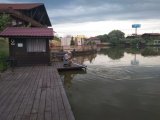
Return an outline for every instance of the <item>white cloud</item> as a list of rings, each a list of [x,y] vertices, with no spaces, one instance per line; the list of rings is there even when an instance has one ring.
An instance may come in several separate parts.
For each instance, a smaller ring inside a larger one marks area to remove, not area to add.
[[[160,21],[158,20],[148,20],[144,21],[138,20],[140,21],[134,20],[127,20],[125,21],[108,21],[90,22],[79,23],[67,24],[62,24],[54,25],[53,27],[57,34],[62,35],[85,35],[89,37],[90,36],[94,36],[98,35],[107,34],[111,31],[115,29],[117,29],[123,31],[126,35],[130,35],[134,33],[135,30],[131,27],[132,24],[137,23],[141,24],[142,27],[138,29],[138,33],[141,34],[145,33],[160,32]]]

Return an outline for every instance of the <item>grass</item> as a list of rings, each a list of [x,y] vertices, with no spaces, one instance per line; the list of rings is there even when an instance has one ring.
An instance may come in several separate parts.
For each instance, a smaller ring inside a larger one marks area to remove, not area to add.
[[[9,55],[9,51],[8,40],[1,38],[0,39],[0,72],[1,72],[7,69],[7,64],[6,60]]]

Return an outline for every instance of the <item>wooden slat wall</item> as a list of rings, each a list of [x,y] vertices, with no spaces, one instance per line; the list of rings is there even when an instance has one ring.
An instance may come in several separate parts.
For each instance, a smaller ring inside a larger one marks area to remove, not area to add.
[[[19,66],[33,65],[38,64],[49,64],[50,60],[49,47],[49,40],[47,39],[40,39],[40,40],[37,38],[13,38],[9,40],[9,45],[10,57],[15,59],[16,61],[16,65]],[[31,41],[28,43],[32,45],[30,46],[29,50],[32,51],[41,51],[39,52],[27,52],[27,46],[28,42],[26,41]],[[15,40],[15,45],[11,45],[11,40]],[[22,43],[23,45],[23,47],[18,47],[18,43]],[[38,44],[35,44],[36,43],[36,39],[38,40]],[[35,45],[37,46],[35,48],[34,44]]]

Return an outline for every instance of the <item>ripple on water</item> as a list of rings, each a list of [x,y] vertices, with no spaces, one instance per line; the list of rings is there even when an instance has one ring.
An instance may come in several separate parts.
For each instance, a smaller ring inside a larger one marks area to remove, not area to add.
[[[90,65],[92,66],[88,66],[87,73],[83,74],[78,73],[74,74],[71,72],[67,72],[64,74],[71,74],[72,78],[69,82],[71,84],[70,88],[66,87],[66,91],[72,108],[77,120],[93,120],[104,119],[115,120],[113,119],[123,120],[124,118],[129,119],[132,117],[137,120],[142,120],[139,118],[147,118],[144,120],[149,120],[150,118],[154,118],[154,120],[158,120],[160,118],[159,114],[160,106],[160,102],[159,104],[160,98],[159,94],[160,92],[160,67],[148,66],[120,66],[114,67],[99,65],[100,66],[94,65]]]

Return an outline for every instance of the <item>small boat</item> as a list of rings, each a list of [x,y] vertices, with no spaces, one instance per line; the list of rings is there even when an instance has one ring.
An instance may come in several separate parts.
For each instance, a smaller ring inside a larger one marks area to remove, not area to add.
[[[62,65],[64,66],[57,69],[61,71],[64,70],[79,70],[83,69],[86,70],[87,68],[87,66],[85,65],[80,64],[76,63],[73,63],[70,65],[65,64],[67,65]]]

